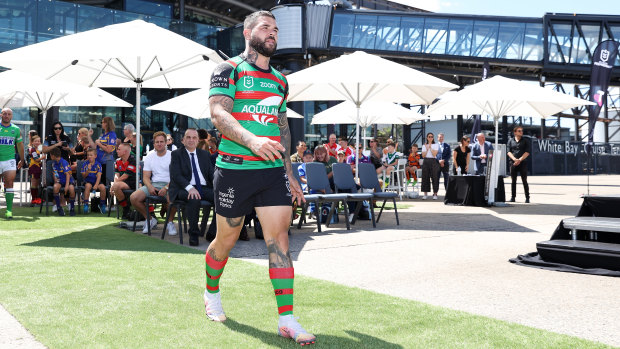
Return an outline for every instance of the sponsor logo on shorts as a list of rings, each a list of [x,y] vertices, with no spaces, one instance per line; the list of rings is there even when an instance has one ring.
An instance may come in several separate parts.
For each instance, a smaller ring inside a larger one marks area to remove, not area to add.
[[[234,205],[234,201],[235,197],[234,188],[230,187],[229,187],[226,192],[218,191],[218,198],[219,204],[221,207],[230,208]]]
[[[292,196],[290,188],[290,184],[287,174],[285,173],[284,175],[285,183],[287,190],[288,191],[287,196],[290,197]]]

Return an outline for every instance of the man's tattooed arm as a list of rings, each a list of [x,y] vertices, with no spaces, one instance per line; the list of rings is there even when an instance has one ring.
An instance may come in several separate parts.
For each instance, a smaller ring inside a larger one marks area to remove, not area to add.
[[[285,149],[282,159],[287,173],[292,174],[292,170],[290,157],[291,141],[291,135],[290,130],[288,124],[287,113],[278,113],[278,124],[280,131],[280,142]]]
[[[240,125],[240,124],[231,114],[234,102],[233,99],[227,96],[217,95],[209,98],[210,110],[213,124],[221,133],[230,139],[240,144],[250,147],[250,142],[255,136]]]

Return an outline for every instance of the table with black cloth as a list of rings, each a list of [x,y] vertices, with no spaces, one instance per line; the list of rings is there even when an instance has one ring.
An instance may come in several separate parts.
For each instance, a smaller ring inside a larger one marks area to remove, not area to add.
[[[448,185],[444,201],[444,204],[454,204],[470,206],[489,206],[484,196],[485,192],[485,182],[486,176],[480,175],[465,175],[463,176],[449,176]],[[505,193],[503,176],[498,176],[497,189],[496,188],[495,202],[505,202]]]

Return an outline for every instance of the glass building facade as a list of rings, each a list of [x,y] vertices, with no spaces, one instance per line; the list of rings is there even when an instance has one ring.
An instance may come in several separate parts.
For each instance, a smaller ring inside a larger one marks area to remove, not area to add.
[[[222,28],[213,26],[172,19],[173,8],[171,4],[154,1],[140,0],[125,0],[126,11],[117,10],[52,0],[1,0],[0,5],[0,51],[5,51],[67,35],[98,28],[108,25],[141,19],[177,33],[208,47],[216,47],[217,32]],[[48,119],[56,119],[62,122],[68,134],[74,139],[80,127],[92,127],[95,131],[95,136],[99,135],[102,116],[114,117],[117,128],[116,133],[121,136],[123,124],[136,122],[135,108],[93,107],[64,107],[51,109],[48,113]],[[210,120],[197,120],[189,118],[175,118],[172,113],[145,110],[150,106],[173,97],[187,90],[142,89],[141,123],[144,141],[149,143],[151,133],[161,130],[169,134],[178,127],[179,120],[183,127],[212,128]],[[20,126],[25,134],[32,129],[41,130],[41,117],[35,108],[15,108],[13,122]],[[133,104],[135,103],[135,89],[106,89],[105,90]]]

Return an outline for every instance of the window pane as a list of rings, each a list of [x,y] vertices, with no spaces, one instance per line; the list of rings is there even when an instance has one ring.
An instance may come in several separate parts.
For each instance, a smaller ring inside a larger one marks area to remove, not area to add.
[[[355,24],[353,35],[353,47],[356,48],[370,49],[374,49],[375,38],[376,34],[377,26],[377,16],[363,15],[356,15]]]
[[[496,57],[496,43],[497,41],[499,22],[483,21],[475,21],[472,48],[472,56],[494,58]]]
[[[470,55],[470,52],[472,39],[473,21],[465,20],[450,20],[449,27],[449,39],[448,43],[447,54],[453,55],[468,56]]]
[[[112,10],[102,8],[86,6],[82,6],[78,5],[78,19],[77,28],[78,32],[85,31],[101,27],[108,25],[113,24],[114,16],[114,11]]]
[[[505,22],[500,23],[497,47],[497,58],[510,59],[521,59],[526,23]]]
[[[72,34],[76,32],[76,25],[77,5],[58,1],[52,2],[39,2],[37,18],[39,31],[39,35],[43,35],[49,38],[58,37],[64,35]]]
[[[424,52],[426,53],[445,54],[446,50],[447,35],[448,23],[448,19],[427,19],[425,22],[424,37],[425,43],[424,48]]]
[[[21,0],[7,0],[0,3],[0,50],[5,51],[35,43],[35,38],[36,25],[33,21],[36,16],[36,2],[25,2]]]
[[[338,13],[334,14],[330,44],[331,46],[340,47],[351,47],[353,40],[353,28],[355,19],[354,15]]]
[[[571,39],[570,35],[571,31],[571,24],[569,23],[564,24],[558,23],[550,23],[549,38],[548,37],[549,47],[549,62],[565,63],[569,61],[570,50],[571,46]]]
[[[378,50],[385,50],[396,51],[398,48],[398,43],[400,28],[400,17],[384,16],[379,16],[377,26],[377,33],[376,44],[375,48]]]
[[[596,25],[581,25],[580,27],[583,37],[575,27],[571,55],[571,63],[588,64],[591,62],[591,55],[596,47],[599,38],[600,26]],[[588,49],[590,53],[588,55]]]
[[[401,21],[400,30],[399,47],[399,51],[410,52],[422,52],[423,34],[424,22],[424,18],[412,17],[413,18],[403,17]]]
[[[114,23],[116,24],[128,22],[135,20],[141,20],[148,21],[149,17],[149,16],[141,14],[132,13],[119,11],[115,11],[114,16]]]
[[[524,60],[541,61],[543,60],[543,27],[542,23],[526,23],[526,29],[524,39],[522,58],[520,58]]]
[[[173,5],[158,2],[154,2],[142,0],[126,0],[126,11],[131,12],[144,14],[148,15],[168,18],[172,18]]]

